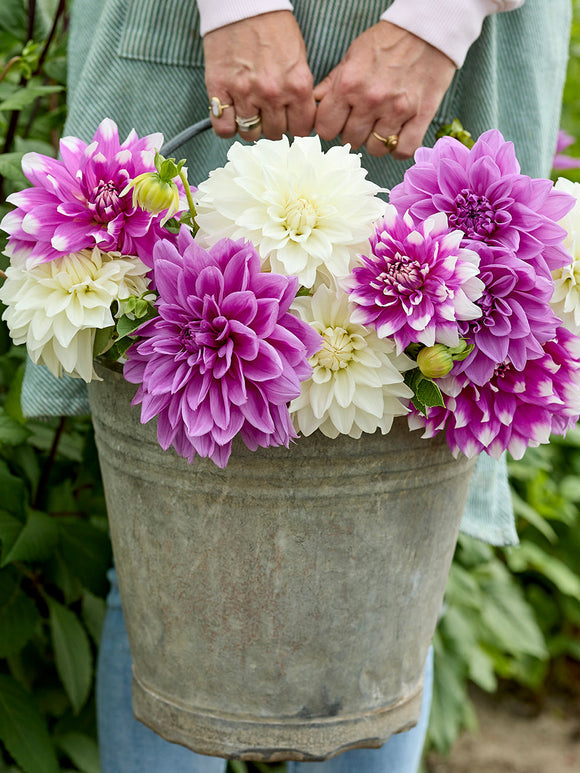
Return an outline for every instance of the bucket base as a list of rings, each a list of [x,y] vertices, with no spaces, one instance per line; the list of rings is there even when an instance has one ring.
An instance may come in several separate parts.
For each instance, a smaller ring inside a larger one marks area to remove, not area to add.
[[[324,761],[349,750],[360,748],[380,748],[394,733],[408,730],[415,726],[420,716],[423,684],[422,680],[412,694],[402,701],[366,714],[341,718],[335,717],[304,720],[294,719],[269,721],[261,717],[249,717],[242,719],[233,716],[217,715],[184,707],[170,701],[145,687],[133,672],[133,708],[135,717],[169,742],[180,744],[200,754],[247,761],[278,762],[287,760],[304,761]]]

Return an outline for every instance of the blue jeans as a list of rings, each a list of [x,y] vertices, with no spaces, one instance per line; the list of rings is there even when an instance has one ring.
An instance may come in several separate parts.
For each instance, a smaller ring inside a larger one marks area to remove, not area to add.
[[[97,703],[101,773],[225,773],[226,761],[220,758],[199,755],[181,746],[167,742],[133,717],[132,711],[131,684],[131,656],[114,572],[110,572],[112,585],[108,600],[108,607],[99,652],[97,676]],[[433,671],[431,649],[426,664],[422,709],[419,723],[410,731],[392,736],[381,749],[360,749],[347,752],[325,762],[319,763],[287,762],[287,773],[417,773],[427,727],[432,693]]]

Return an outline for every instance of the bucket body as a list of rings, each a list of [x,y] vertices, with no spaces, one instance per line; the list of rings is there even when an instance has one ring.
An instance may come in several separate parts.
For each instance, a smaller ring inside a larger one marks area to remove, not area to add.
[[[222,471],[209,460],[197,458],[193,466],[157,445],[155,421],[141,426],[139,408],[129,406],[136,388],[124,381],[119,371],[97,367],[104,380],[90,384],[90,398],[109,515],[114,554],[133,661],[133,706],[136,717],[162,736],[202,754],[249,760],[323,760],[352,748],[381,746],[392,734],[412,727],[419,718],[424,664],[440,608],[474,462],[453,459],[442,436],[427,441],[408,431],[405,420],[396,420],[391,433],[329,439],[317,432],[287,448],[247,450],[242,443],[235,444],[228,466]]]

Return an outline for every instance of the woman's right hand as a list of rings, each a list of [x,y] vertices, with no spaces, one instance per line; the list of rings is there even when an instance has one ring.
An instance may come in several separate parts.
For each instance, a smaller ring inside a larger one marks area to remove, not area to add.
[[[296,136],[306,136],[313,130],[316,108],[313,92],[313,78],[307,62],[305,44],[294,16],[288,11],[276,11],[248,18],[208,32],[204,37],[205,73],[206,86],[210,100],[216,96],[223,105],[231,106],[224,109],[221,117],[211,116],[214,131],[221,137],[233,137],[238,130],[235,117],[243,119],[259,115],[262,123],[251,131],[239,131],[241,138],[254,141],[262,135],[269,139],[279,139],[287,132]]]

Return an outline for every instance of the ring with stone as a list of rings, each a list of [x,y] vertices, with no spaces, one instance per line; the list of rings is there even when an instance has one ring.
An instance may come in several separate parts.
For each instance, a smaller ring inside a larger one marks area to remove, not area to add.
[[[396,148],[398,144],[399,140],[398,135],[394,134],[390,135],[386,138],[373,131],[372,133],[375,138],[384,144],[388,152],[390,152]]]
[[[218,97],[212,97],[210,100],[209,111],[214,117],[219,119],[222,115],[224,110],[233,106],[229,104],[222,104]]]
[[[248,132],[258,127],[261,123],[261,118],[259,114],[250,117],[244,118],[238,116],[234,117],[239,131]]]

